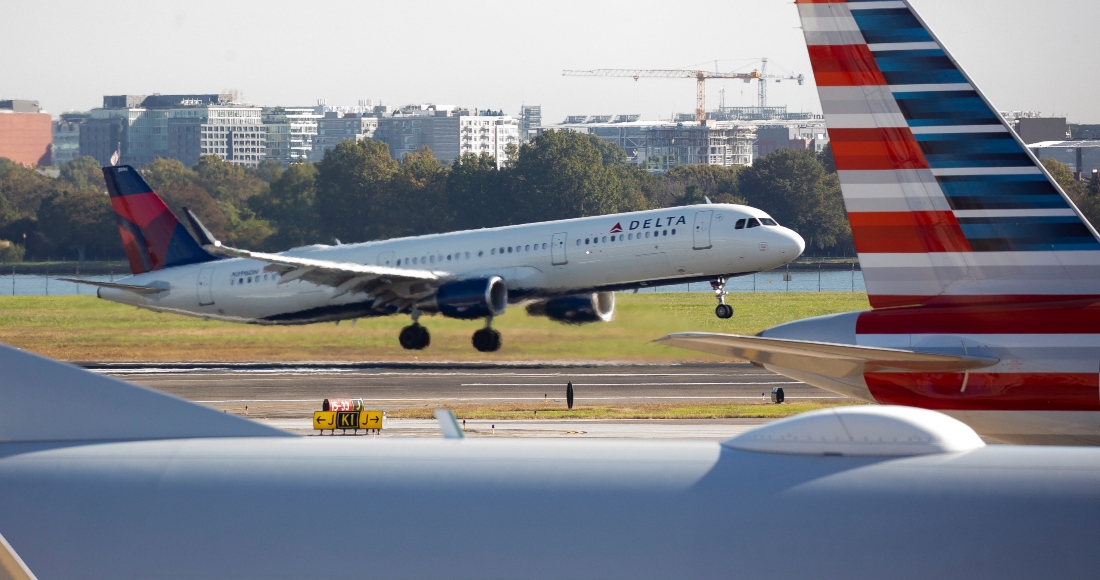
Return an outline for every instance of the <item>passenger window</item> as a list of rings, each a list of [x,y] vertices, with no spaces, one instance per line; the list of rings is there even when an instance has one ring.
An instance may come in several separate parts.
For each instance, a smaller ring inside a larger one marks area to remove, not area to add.
[[[547,249],[547,245],[548,244],[544,243],[543,242],[542,247],[543,250]]]
[[[251,283],[252,282],[252,278],[251,276],[247,278],[247,283]]]
[[[530,245],[526,245],[525,247],[525,251],[530,251],[531,247]]]
[[[756,218],[749,218],[747,225],[747,228],[752,228],[757,227],[761,224],[760,223]]]
[[[433,263],[434,265],[435,260],[435,256],[434,255],[430,257],[430,263]]]
[[[478,253],[478,257],[483,257],[483,251],[479,251]]]
[[[494,255],[496,254],[496,248],[492,248],[494,249],[491,249],[491,254]]]
[[[607,236],[604,236],[602,239],[602,240],[605,244],[607,241]]]
[[[403,260],[399,259],[396,261],[396,265],[399,267],[401,264],[402,261]]]
[[[508,247],[507,250],[508,253],[512,253],[512,247]]]
[[[468,259],[470,258],[470,252],[465,252],[465,258]]]
[[[671,231],[672,236],[673,235],[676,235],[676,230],[674,227]]]
[[[634,234],[632,233],[628,235],[628,239],[630,240],[633,240]]]
[[[592,243],[595,244],[599,243],[599,237],[595,237],[594,239],[593,237]]]
[[[646,232],[645,233],[645,237],[648,239],[650,237],[650,233],[652,233],[648,231]]]
[[[575,244],[579,246],[581,245],[581,241],[578,237],[577,242],[577,244]]]
[[[502,254],[505,252],[505,248],[501,247],[500,249],[499,247],[499,253]]]
[[[735,225],[735,229],[744,229],[746,220],[744,219],[740,219],[738,220],[737,220]]]
[[[589,245],[590,244],[590,240],[591,239],[587,238],[585,240],[585,245]]]
[[[777,222],[773,219],[769,218],[761,218],[760,220],[763,225],[770,226],[778,226]]]

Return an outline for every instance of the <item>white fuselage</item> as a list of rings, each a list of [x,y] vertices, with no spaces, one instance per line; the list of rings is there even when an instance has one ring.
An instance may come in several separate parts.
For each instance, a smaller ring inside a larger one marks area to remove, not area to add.
[[[769,217],[762,211],[741,205],[709,204],[404,238],[347,245],[299,247],[284,255],[338,262],[433,271],[446,281],[498,276],[506,282],[510,303],[603,290],[619,290],[749,273],[776,268],[797,258],[805,246],[801,237],[790,229],[772,225],[736,228],[737,221]],[[166,292],[144,296],[123,290],[102,288],[100,298],[157,310],[230,321],[269,324],[294,324],[389,314],[369,308],[370,297],[362,292],[341,294],[337,288],[300,280],[286,281],[265,262],[236,258],[176,267],[135,275],[121,282],[169,288]]]

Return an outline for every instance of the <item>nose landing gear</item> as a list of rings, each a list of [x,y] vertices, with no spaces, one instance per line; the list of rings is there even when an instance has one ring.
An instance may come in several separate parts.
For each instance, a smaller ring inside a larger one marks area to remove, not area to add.
[[[711,281],[711,285],[714,290],[716,298],[718,299],[719,303],[715,310],[716,316],[721,319],[728,319],[732,317],[734,313],[733,307],[725,303],[725,294],[726,296],[725,286],[727,282],[727,278],[721,277]]]
[[[502,338],[500,332],[490,327],[492,318],[488,318],[485,327],[475,332],[472,338],[473,345],[479,352],[494,352],[500,349],[502,342]]]

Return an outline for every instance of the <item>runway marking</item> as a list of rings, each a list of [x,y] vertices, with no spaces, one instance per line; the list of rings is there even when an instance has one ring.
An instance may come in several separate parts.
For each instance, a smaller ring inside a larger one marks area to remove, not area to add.
[[[454,401],[524,401],[528,400],[537,401],[545,401],[543,397],[439,397],[435,398],[364,398],[364,402],[431,402]],[[624,396],[606,397],[594,396],[576,400],[592,401],[657,399],[664,400],[761,400],[761,396]],[[192,402],[204,404],[231,403],[266,403],[273,402],[296,403],[316,403],[318,399],[294,400],[262,400],[241,399],[237,400],[197,400]],[[802,399],[815,400],[838,399],[850,399],[843,396],[786,396],[785,399]]]
[[[339,370],[284,369],[274,370],[248,370],[216,369],[188,371],[147,369],[123,370],[111,370],[95,369],[91,372],[108,375],[146,375],[192,377],[206,379],[210,375],[224,374],[229,375],[308,375],[312,376],[360,374],[367,377],[418,376],[442,377],[455,376],[482,377],[528,377],[532,378],[585,377],[698,377],[716,376],[729,377],[776,376],[771,373],[762,372],[758,373],[574,373],[484,373],[462,372],[374,372],[360,369],[343,371]]]

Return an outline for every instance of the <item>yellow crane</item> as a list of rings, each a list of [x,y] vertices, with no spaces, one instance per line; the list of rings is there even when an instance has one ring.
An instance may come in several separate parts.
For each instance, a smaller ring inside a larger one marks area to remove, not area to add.
[[[629,77],[635,80],[642,78],[695,78],[697,82],[696,103],[696,121],[702,124],[706,121],[705,100],[705,81],[709,79],[740,79],[746,82],[761,78],[760,72],[756,70],[746,73],[725,73],[700,70],[678,69],[596,69],[594,70],[563,70],[563,76],[620,77]]]

